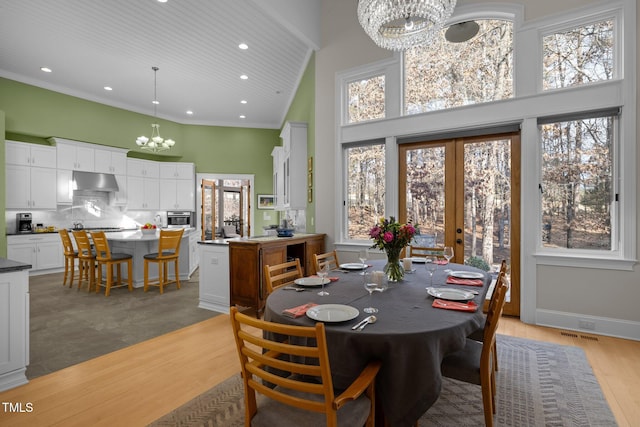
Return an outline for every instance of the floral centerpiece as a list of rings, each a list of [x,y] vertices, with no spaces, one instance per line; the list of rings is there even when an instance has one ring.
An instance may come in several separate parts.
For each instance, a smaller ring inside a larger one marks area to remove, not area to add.
[[[389,219],[383,218],[370,230],[370,235],[374,242],[372,248],[378,248],[384,250],[387,255],[387,263],[384,268],[384,270],[390,281],[400,281],[404,276],[404,269],[400,263],[400,255],[402,251],[412,240],[417,231],[415,227],[410,223],[406,224],[400,224],[394,217],[390,215]]]

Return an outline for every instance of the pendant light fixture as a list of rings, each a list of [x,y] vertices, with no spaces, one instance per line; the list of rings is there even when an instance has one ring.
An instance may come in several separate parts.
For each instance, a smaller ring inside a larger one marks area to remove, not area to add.
[[[160,136],[159,125],[157,122],[157,106],[159,103],[157,99],[157,75],[158,67],[155,66],[151,68],[154,72],[154,98],[153,102],[154,106],[154,118],[156,122],[152,124],[152,130],[151,137],[141,136],[136,139],[137,146],[144,150],[155,152],[165,151],[170,149],[175,145],[175,141],[171,139],[164,139]]]
[[[364,30],[378,46],[392,50],[404,50],[429,43],[439,32],[443,28],[444,23],[451,17],[457,0],[359,0],[357,11],[359,21]]]

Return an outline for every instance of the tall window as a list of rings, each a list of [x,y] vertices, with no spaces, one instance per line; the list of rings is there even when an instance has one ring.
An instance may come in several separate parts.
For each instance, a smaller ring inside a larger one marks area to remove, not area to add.
[[[612,219],[616,197],[614,185],[614,166],[613,155],[616,135],[615,128],[616,120],[614,115],[608,115],[545,123],[543,120],[540,127],[542,162],[541,200],[542,204],[542,243],[544,247],[575,249],[611,250],[614,244],[614,237],[612,233]]]
[[[577,86],[594,82],[610,80],[614,75],[614,21],[609,19],[585,25],[568,30],[547,35],[543,37],[543,90]]]
[[[346,194],[347,224],[346,235],[348,239],[369,239],[369,231],[373,225],[384,214],[385,192],[385,167],[384,144],[365,145],[346,148],[347,185]]]
[[[373,77],[364,79],[348,83],[347,93],[348,99],[348,123],[355,123],[377,119],[385,118],[385,75],[380,75]]]
[[[405,114],[415,114],[510,98],[513,96],[513,26],[511,22],[502,20],[479,20],[480,32],[468,42],[454,43],[446,41],[443,35],[428,45],[414,48],[406,51],[404,57],[404,79],[405,83],[404,104]]]

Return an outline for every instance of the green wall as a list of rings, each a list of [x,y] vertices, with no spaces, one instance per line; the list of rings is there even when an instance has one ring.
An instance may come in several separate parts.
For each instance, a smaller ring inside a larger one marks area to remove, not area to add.
[[[7,254],[6,223],[4,221],[0,221],[0,257],[6,258]],[[2,173],[0,179],[0,206],[4,212],[6,209],[6,198],[5,194],[6,182],[6,178],[5,173]],[[5,135],[5,114],[0,107],[0,135]],[[1,165],[5,164],[5,159],[4,140],[0,138],[0,143],[2,144],[2,148],[0,151]],[[4,165],[2,170],[4,171]]]
[[[307,157],[315,157],[315,72],[315,54],[313,54],[305,71],[299,85],[295,96],[285,118],[285,121],[298,122],[306,122],[308,126]],[[307,204],[306,215],[307,232],[315,232],[315,192],[312,198],[312,202]],[[314,182],[312,188],[315,189],[315,182],[316,176],[314,167],[313,180]]]

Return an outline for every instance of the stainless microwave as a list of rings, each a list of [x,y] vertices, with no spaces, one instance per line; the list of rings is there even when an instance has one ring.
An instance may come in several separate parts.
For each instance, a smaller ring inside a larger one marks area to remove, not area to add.
[[[167,228],[184,228],[195,227],[195,212],[189,211],[167,211]]]

